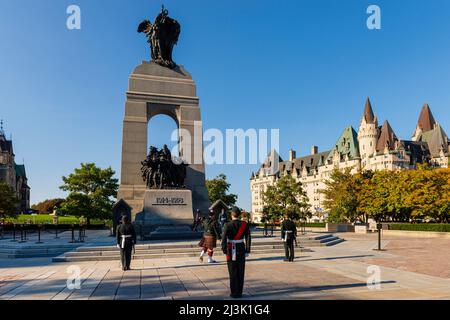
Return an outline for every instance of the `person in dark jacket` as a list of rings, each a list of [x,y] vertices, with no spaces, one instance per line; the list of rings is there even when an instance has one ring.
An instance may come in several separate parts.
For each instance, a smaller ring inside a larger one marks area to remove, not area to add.
[[[225,225],[228,221],[228,218],[227,213],[223,208],[222,211],[220,215],[220,225],[221,229],[223,229]]]
[[[204,231],[202,239],[198,245],[203,248],[200,257],[200,261],[203,262],[203,258],[206,253],[208,253],[208,263],[217,263],[213,258],[214,250],[217,246],[217,240],[221,235],[221,229],[215,216],[215,212],[211,210],[209,213],[207,218],[202,221],[203,229]]]
[[[225,225],[222,235],[222,249],[227,258],[227,262],[230,280],[230,288],[231,292],[230,297],[235,298],[241,298],[244,284],[245,268],[245,264],[246,256],[251,252],[251,237],[249,225],[247,222],[240,220],[241,210],[235,206],[231,211],[232,220]]]
[[[201,212],[198,208],[196,211],[196,216],[195,216],[192,228],[193,231],[196,232],[198,231],[198,227],[201,225],[203,220],[201,214]]]
[[[117,246],[120,250],[121,255],[122,269],[125,271],[130,270],[130,266],[131,262],[132,252],[137,240],[136,239],[136,233],[133,225],[132,225],[128,216],[122,216],[122,224],[117,227],[116,236],[117,234]]]
[[[281,237],[284,243],[285,251],[285,257],[287,257],[283,260],[286,262],[293,262],[294,260],[294,243],[297,237],[297,229],[295,223],[291,220],[290,220],[288,215],[285,215],[283,221],[281,225]]]

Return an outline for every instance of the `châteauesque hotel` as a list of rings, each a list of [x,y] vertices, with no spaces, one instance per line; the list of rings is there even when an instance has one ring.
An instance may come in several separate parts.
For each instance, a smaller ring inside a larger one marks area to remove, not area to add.
[[[379,126],[378,120],[373,111],[369,98],[367,98],[364,113],[357,133],[351,125],[345,129],[331,150],[320,152],[316,146],[312,147],[310,155],[297,158],[294,150],[289,151],[289,160],[284,161],[276,151],[271,152],[264,163],[257,172],[252,173],[250,182],[252,197],[252,209],[253,219],[258,223],[261,219],[264,205],[262,194],[268,186],[274,184],[283,174],[289,174],[302,184],[308,195],[313,215],[312,221],[321,221],[327,216],[322,204],[325,197],[318,191],[325,188],[324,181],[329,178],[335,168],[342,170],[350,167],[353,174],[365,170],[407,170],[416,169],[418,163],[428,163],[436,167],[448,168],[450,159],[450,141],[444,130],[434,118],[428,104],[423,105],[417,125],[411,140],[399,140],[388,121]]]

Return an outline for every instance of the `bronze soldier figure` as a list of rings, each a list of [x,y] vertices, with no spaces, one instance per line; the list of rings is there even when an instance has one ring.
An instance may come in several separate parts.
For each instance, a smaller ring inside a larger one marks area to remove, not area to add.
[[[153,61],[159,65],[173,69],[175,69],[177,66],[172,57],[173,48],[177,44],[181,30],[180,24],[175,20],[168,16],[168,11],[163,6],[160,14],[156,18],[153,24],[148,20],[144,20],[138,27],[138,32],[146,35],[151,48],[151,56]]]

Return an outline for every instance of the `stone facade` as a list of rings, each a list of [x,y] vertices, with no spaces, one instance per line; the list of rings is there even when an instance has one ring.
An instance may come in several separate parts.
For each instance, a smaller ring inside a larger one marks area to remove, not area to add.
[[[26,175],[25,166],[16,164],[15,159],[15,155],[13,151],[13,145],[12,141],[7,139],[2,128],[0,130],[0,182],[3,182],[9,185],[16,193],[18,201],[17,212],[20,213],[26,213],[30,208],[30,189],[28,185],[28,180]]]
[[[351,172],[355,173],[365,170],[405,170],[416,169],[418,163],[428,163],[433,166],[447,168],[450,160],[450,141],[444,130],[435,120],[428,105],[423,106],[416,129],[411,140],[399,140],[387,120],[382,126],[378,126],[378,120],[374,113],[369,99],[367,99],[363,116],[360,123],[359,132],[355,131],[351,126],[346,128],[331,150],[319,153],[317,147],[313,147],[310,155],[296,158],[296,153],[291,150],[289,154],[289,161],[284,161],[274,150],[270,153],[266,161],[257,172],[253,173],[250,182],[252,197],[252,212],[255,222],[260,221],[264,206],[262,195],[269,185],[274,184],[281,175],[286,174],[292,175],[296,180],[302,183],[307,193],[313,212],[312,221],[323,221],[327,215],[322,205],[325,197],[318,191],[325,188],[324,182],[329,178],[333,170],[351,168]]]

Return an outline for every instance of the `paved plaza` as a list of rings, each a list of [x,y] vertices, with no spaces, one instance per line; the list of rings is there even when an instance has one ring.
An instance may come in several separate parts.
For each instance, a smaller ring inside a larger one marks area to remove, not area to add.
[[[386,251],[373,251],[377,243],[375,234],[362,235],[340,234],[346,241],[335,246],[314,248],[312,252],[303,252],[294,263],[284,263],[281,256],[251,255],[247,265],[244,299],[450,299],[450,254],[445,239],[417,239],[409,237],[385,237],[383,247]],[[94,300],[133,299],[229,299],[227,269],[223,254],[217,254],[218,264],[210,265],[201,263],[195,258],[154,259],[133,261],[131,271],[123,272],[118,261],[111,261],[71,263],[52,263],[50,258],[16,259],[0,259],[0,299],[5,300],[42,299],[67,300],[90,299]],[[74,265],[81,269],[81,287],[78,291],[67,288],[68,268]],[[373,264],[380,268],[381,281],[379,289],[370,289],[367,285],[369,274],[367,268]]]

